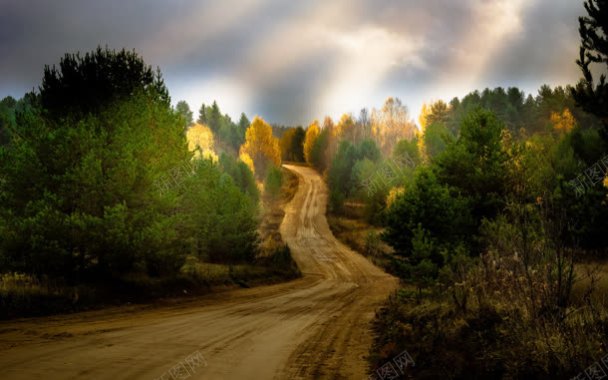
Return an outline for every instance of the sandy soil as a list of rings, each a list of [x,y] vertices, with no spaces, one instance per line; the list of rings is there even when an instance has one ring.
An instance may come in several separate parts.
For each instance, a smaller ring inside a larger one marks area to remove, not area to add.
[[[172,305],[127,306],[69,315],[4,322],[0,323],[0,379],[170,379],[175,378],[210,379],[367,379],[365,357],[371,343],[369,323],[382,302],[397,285],[397,281],[336,240],[330,231],[325,216],[327,189],[318,174],[308,167],[285,166],[299,176],[300,184],[297,193],[287,207],[281,230],[284,241],[288,243],[304,277],[288,283],[249,289],[227,291]],[[170,377],[179,371],[180,377]]]

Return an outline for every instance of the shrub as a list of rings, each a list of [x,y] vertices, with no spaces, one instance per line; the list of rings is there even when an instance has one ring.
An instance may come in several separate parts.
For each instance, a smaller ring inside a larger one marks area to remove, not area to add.
[[[268,196],[273,199],[276,199],[280,194],[281,189],[283,181],[283,177],[281,169],[273,166],[268,172],[265,182],[265,191]]]

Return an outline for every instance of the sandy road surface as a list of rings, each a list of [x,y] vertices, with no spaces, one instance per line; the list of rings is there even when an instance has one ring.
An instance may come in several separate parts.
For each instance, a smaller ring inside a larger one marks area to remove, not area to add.
[[[375,310],[396,286],[395,280],[337,241],[330,231],[325,216],[327,190],[319,175],[310,168],[289,166],[300,178],[299,190],[287,208],[281,231],[303,273],[303,278],[283,284],[223,292],[172,306],[154,307],[123,307],[70,315],[0,323],[0,379],[152,379],[160,377],[195,352],[200,352],[206,360],[188,379],[364,379],[366,370],[365,356],[371,342],[369,324]]]

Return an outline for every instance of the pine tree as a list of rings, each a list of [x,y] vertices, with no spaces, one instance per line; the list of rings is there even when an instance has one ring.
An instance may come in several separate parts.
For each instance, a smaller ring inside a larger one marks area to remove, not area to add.
[[[208,111],[207,118],[207,124],[211,129],[215,133],[219,132],[222,125],[223,116],[216,101],[214,101],[212,105]]]
[[[177,103],[175,109],[178,114],[181,115],[184,120],[185,128],[186,128],[190,127],[193,123],[193,114],[187,102],[182,100]]]
[[[197,123],[202,124],[207,124],[208,116],[207,118],[208,107],[203,103],[200,108],[199,111],[199,116],[197,122]]]
[[[608,0],[586,0],[585,7],[589,16],[583,16],[579,18],[579,31],[581,38],[580,56],[577,62],[583,73],[584,77],[572,91],[572,93],[578,104],[587,111],[597,116],[601,119],[604,126],[604,136],[608,141],[608,85],[605,73],[600,76],[599,81],[595,83],[591,69],[591,64],[605,64],[608,69]]]
[[[43,79],[39,95],[41,104],[48,116],[56,120],[69,116],[79,118],[90,114],[94,114],[117,102],[128,99],[142,92],[152,99],[160,102],[167,106],[170,106],[170,97],[159,70],[154,71],[136,52],[124,50],[117,51],[99,47],[97,49],[82,56],[78,53],[74,54],[67,54],[60,60],[59,67],[51,66],[45,66]]]
[[[239,120],[238,125],[239,134],[240,134],[242,140],[244,141],[246,131],[250,124],[250,121],[245,114],[246,113],[242,113]]]

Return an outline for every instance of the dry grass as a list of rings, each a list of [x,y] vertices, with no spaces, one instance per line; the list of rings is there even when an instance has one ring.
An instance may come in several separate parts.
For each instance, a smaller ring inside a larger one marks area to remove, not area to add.
[[[261,266],[241,264],[242,265],[229,265],[201,262],[193,257],[189,257],[186,263],[182,268],[182,273],[197,281],[201,282],[208,286],[227,285],[237,284],[248,288],[249,282],[266,278],[273,274],[269,269]]]
[[[490,256],[475,263],[458,282],[446,287],[438,285],[428,289],[421,299],[411,287],[404,287],[387,304],[375,321],[376,342],[371,352],[372,366],[377,367],[406,348],[416,361],[416,368],[409,373],[416,378],[481,379],[567,379],[579,373],[607,353],[606,340],[608,332],[608,308],[585,294],[606,295],[606,276],[595,276],[599,281],[587,281],[582,275],[591,266],[596,274],[607,273],[607,265],[579,264],[577,270],[580,278],[569,306],[561,310],[552,308],[551,283],[541,265],[525,276],[520,260]],[[589,285],[596,286],[590,293]]]
[[[366,238],[371,233],[380,233],[381,229],[372,226],[360,219],[349,218],[344,216],[328,215],[327,219],[333,234],[341,241],[353,249],[361,253],[364,253],[366,245]]]
[[[387,272],[395,274],[394,265],[396,259],[393,248],[383,242],[380,236],[384,229],[369,224],[365,220],[363,214],[364,214],[363,205],[352,202],[346,202],[342,215],[328,214],[327,218],[330,228],[336,238],[357,252],[364,255],[376,265],[382,268]]]
[[[44,295],[49,294],[49,290],[47,286],[42,286],[39,281],[35,278],[33,276],[19,273],[6,273],[0,275],[0,297],[5,297],[10,294],[19,295],[31,294],[32,295]]]
[[[576,300],[581,300],[589,296],[593,302],[608,306],[608,262],[604,261],[599,262],[594,262],[580,263],[576,265],[576,282],[575,282],[572,294],[572,298]]]
[[[270,255],[280,246],[284,245],[279,229],[285,215],[284,208],[291,200],[297,191],[299,180],[297,176],[292,172],[282,167],[283,181],[280,196],[276,200],[268,197],[264,197],[262,206],[263,208],[262,218],[259,229],[259,234],[261,242],[259,257],[266,257]]]
[[[413,284],[403,283],[400,289],[377,314],[374,324],[375,342],[370,351],[369,361],[373,369],[377,369],[405,350],[414,357],[416,364],[403,378],[434,379],[568,379],[580,373],[608,353],[608,262],[589,262],[575,264],[575,281],[569,305],[562,309],[555,307],[556,292],[555,267],[551,254],[540,255],[549,261],[536,262],[533,268],[526,268],[518,257],[489,255],[481,259],[468,261],[456,272],[450,272],[450,279],[424,289],[421,294]],[[335,235],[354,249],[366,254],[378,264],[378,258],[392,257],[389,249],[379,249],[380,254],[370,254],[370,235],[382,232],[351,212],[349,217],[330,215],[328,220]],[[383,262],[379,263],[390,271],[390,259]]]
[[[20,273],[5,273],[0,275],[0,319],[5,319],[20,316],[41,315],[60,312],[71,311],[78,309],[82,305],[87,304],[93,297],[93,290],[85,286],[71,287],[60,284],[51,283],[47,280],[41,281],[34,276]]]

